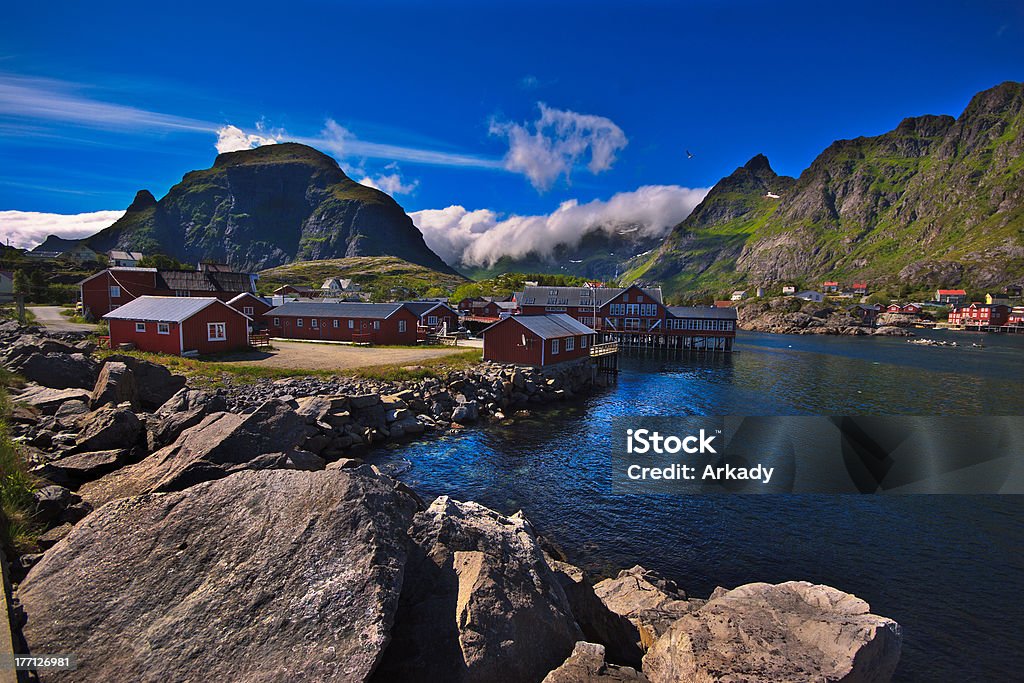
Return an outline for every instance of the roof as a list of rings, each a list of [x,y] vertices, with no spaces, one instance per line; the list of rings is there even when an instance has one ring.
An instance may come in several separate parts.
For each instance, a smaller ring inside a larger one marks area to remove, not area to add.
[[[538,286],[536,287],[525,287],[519,300],[520,305],[539,305],[584,307],[593,305],[602,306],[629,288],[581,287],[552,287]],[[662,303],[662,292],[660,287],[654,287],[646,289],[639,288],[658,302]]]
[[[823,283],[823,285],[828,286],[838,286],[838,282],[834,281],[827,281]]]
[[[497,302],[493,302],[501,309],[506,310],[515,310],[517,307],[517,303],[513,301],[501,301]]]
[[[143,258],[143,254],[139,252],[124,251],[118,250],[112,250],[107,253],[112,259],[119,260],[129,260],[138,261]]]
[[[81,285],[90,280],[110,272],[115,274],[119,272],[139,272],[156,273],[158,269],[150,267],[113,266],[89,276],[77,282],[76,285]]]
[[[594,330],[565,314],[560,313],[546,315],[512,316],[491,326],[484,330],[484,334],[498,325],[505,324],[510,320],[517,322],[542,339],[548,339],[570,337],[581,335],[595,334]]]
[[[181,323],[209,306],[221,303],[218,299],[211,297],[174,297],[142,296],[120,306],[102,317],[106,319]],[[249,319],[233,308],[227,307],[231,311]]]
[[[864,283],[858,283],[857,282],[853,283],[853,288],[866,288],[868,284]]]
[[[210,291],[243,292],[251,291],[252,285],[252,278],[248,273],[199,271],[159,270],[157,277],[158,281],[157,286],[165,289],[179,291]]]
[[[938,289],[937,291],[939,295],[966,295],[966,291],[962,289]]]
[[[247,297],[252,298],[268,306],[272,305],[270,301],[264,297],[260,297],[255,295],[250,292],[242,292],[234,297],[228,301],[229,305],[235,303]]]
[[[334,303],[291,301],[269,310],[264,316],[326,317],[386,319],[406,305],[399,303],[380,303],[340,302]]]
[[[313,288],[309,286],[289,284],[285,284],[274,290],[275,292],[281,290],[289,288],[297,291],[312,292]]]
[[[670,315],[676,318],[707,318],[737,320],[737,312],[735,308],[729,307],[701,306],[685,306],[683,307],[667,307],[666,309]]]

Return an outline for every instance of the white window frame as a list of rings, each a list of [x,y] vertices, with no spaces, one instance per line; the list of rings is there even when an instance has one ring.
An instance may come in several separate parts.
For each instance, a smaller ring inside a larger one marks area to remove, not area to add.
[[[111,298],[121,298],[121,287],[116,285],[111,285],[109,288],[109,294]]]
[[[588,348],[588,344],[589,336],[584,334],[581,338],[581,349],[585,349]]]
[[[568,352],[575,350],[575,337],[567,337],[565,341],[565,351]]]
[[[278,317],[273,317],[272,322],[273,320],[273,326],[276,327],[280,327],[280,318]]]
[[[348,329],[354,329],[354,321],[353,319],[349,319],[348,322]]]
[[[226,322],[209,322],[207,325],[207,331],[208,341],[212,342],[221,341],[227,341]]]
[[[302,318],[297,318],[296,327],[299,328],[303,328],[304,326],[304,319]]]
[[[378,320],[374,320],[373,323],[373,329],[376,330],[380,330],[380,321]]]
[[[339,320],[337,319],[333,319],[333,327],[335,328],[339,328]]]
[[[319,329],[319,320],[316,318],[311,318],[311,329]]]
[[[437,325],[438,323],[438,317],[435,315],[430,315],[427,319],[427,324],[431,326]]]
[[[407,329],[407,321],[403,320],[399,320],[398,323],[398,332],[401,333],[405,333]]]
[[[157,322],[157,333],[161,335],[170,335],[170,324],[165,322]]]
[[[246,306],[244,307],[243,308],[243,314],[250,317],[254,316],[254,307],[250,306]]]
[[[552,339],[551,346],[551,355],[559,355],[560,340],[558,339]]]
[[[147,326],[145,322],[135,322],[135,333],[145,333],[147,330]]]

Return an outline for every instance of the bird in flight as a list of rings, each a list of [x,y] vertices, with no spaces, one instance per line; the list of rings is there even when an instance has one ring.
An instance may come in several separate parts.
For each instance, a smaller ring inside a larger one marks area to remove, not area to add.
[[[692,159],[694,156],[695,155],[688,150],[686,150],[686,154],[688,159]]]

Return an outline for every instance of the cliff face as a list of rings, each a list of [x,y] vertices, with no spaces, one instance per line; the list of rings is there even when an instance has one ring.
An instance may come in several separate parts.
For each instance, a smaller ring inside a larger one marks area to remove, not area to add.
[[[256,270],[296,261],[359,256],[390,255],[443,272],[453,272],[426,245],[421,234],[400,206],[387,194],[352,181],[330,157],[304,145],[284,143],[219,155],[212,168],[190,172],[158,202],[147,190],[139,193],[124,217],[85,242],[95,249],[128,248],[149,253],[161,252],[184,261],[213,260],[227,262],[237,267]]]
[[[959,118],[931,115],[906,119],[888,134],[834,142],[795,180],[776,177],[763,157],[758,157],[718,184],[690,217],[676,227],[659,252],[632,272],[633,278],[656,279],[660,274],[672,279],[667,289],[718,292],[732,285],[767,284],[787,280],[814,282],[823,277],[866,280],[876,285],[897,281],[924,286],[967,284],[982,288],[1007,283],[1024,277],[1024,84],[1008,82],[976,95]]]

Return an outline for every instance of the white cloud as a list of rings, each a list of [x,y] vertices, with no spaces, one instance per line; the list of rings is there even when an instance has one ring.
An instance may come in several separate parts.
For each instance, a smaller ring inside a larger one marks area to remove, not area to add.
[[[563,202],[552,214],[527,216],[511,215],[507,217],[486,209],[471,211],[457,204],[443,209],[412,212],[411,217],[423,234],[428,245],[448,263],[489,267],[502,257],[520,258],[534,252],[546,258],[558,244],[576,246],[584,234],[598,228],[610,233],[626,226],[638,228],[639,237],[660,237],[685,218],[708,192],[706,188],[692,189],[674,185],[642,186],[635,191],[618,193],[606,201],[596,200],[583,204],[575,200]]]
[[[276,143],[280,141],[281,132],[271,133],[265,135],[262,124],[257,124],[257,133],[247,133],[233,125],[224,126],[217,130],[218,139],[216,145],[218,153],[232,152],[253,149],[260,146]]]
[[[618,152],[628,144],[625,134],[615,123],[605,117],[555,109],[539,102],[541,116],[532,124],[521,125],[516,123],[492,121],[490,128],[491,134],[508,138],[510,148],[504,158],[504,167],[508,170],[525,174],[537,190],[547,190],[561,176],[569,180],[575,166],[589,156],[586,166],[591,173],[596,174],[611,168]]]
[[[8,238],[12,246],[23,248],[32,248],[46,239],[50,234],[69,239],[76,239],[89,236],[107,227],[124,215],[125,210],[99,211],[72,215],[8,210],[0,212],[0,237],[6,245]]]
[[[408,183],[404,183],[399,173],[395,172],[390,174],[379,174],[374,177],[365,176],[358,181],[360,184],[380,190],[392,196],[402,194],[411,194],[417,187],[420,181],[414,180]]]

